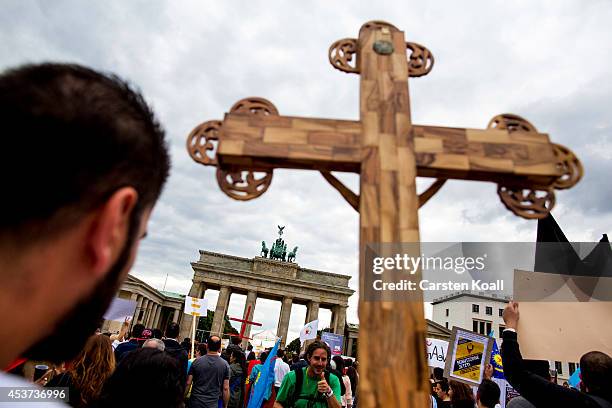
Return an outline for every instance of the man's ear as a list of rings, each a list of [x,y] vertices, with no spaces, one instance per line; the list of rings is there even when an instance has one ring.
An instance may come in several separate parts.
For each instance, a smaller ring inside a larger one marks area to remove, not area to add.
[[[132,212],[138,200],[138,193],[133,187],[123,187],[113,193],[111,197],[101,206],[95,210],[86,239],[86,244],[88,256],[89,270],[92,274],[99,278],[105,275],[117,259],[127,240],[130,229],[130,221]]]

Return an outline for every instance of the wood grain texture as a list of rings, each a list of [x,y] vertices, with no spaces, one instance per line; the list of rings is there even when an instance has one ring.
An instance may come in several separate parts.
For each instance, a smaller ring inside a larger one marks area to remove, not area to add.
[[[234,113],[227,115],[220,130],[220,141],[217,156],[222,167],[230,170],[236,166],[252,166],[260,168],[282,167],[333,171],[362,172],[363,146],[379,144],[385,170],[397,169],[398,161],[394,149],[406,145],[409,138],[403,137],[398,141],[392,142],[394,132],[380,132],[381,125],[405,135],[412,134],[418,176],[452,179],[463,179],[504,183],[512,176],[512,183],[528,188],[548,186],[561,175],[553,144],[549,142],[548,135],[539,133],[531,134],[495,129],[483,130],[414,125],[410,125],[410,115],[404,111],[408,104],[408,94],[391,81],[390,73],[379,83],[363,80],[362,94],[368,95],[363,114],[363,122],[357,121],[276,116],[256,117]],[[390,99],[393,93],[393,103],[385,105],[384,111],[380,116],[372,110],[382,101]]]
[[[364,26],[360,32],[358,55],[360,59],[361,86],[360,93],[360,113],[363,126],[361,176],[360,225],[360,291],[364,294],[365,276],[371,272],[365,262],[365,249],[368,244],[418,241],[418,198],[416,192],[415,178],[417,174],[413,135],[411,131],[407,76],[408,70],[404,34],[391,26],[373,25],[369,28]],[[360,331],[359,341],[360,381],[360,407],[427,407],[429,391],[424,343],[425,323],[422,302],[366,302],[362,296],[359,303]],[[374,41],[390,41],[395,47],[392,55],[378,55],[373,50]]]

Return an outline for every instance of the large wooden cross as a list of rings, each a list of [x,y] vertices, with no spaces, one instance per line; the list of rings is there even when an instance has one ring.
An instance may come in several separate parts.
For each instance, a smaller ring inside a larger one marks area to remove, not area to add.
[[[228,334],[231,336],[238,337],[242,340],[246,339],[249,340],[253,338],[244,335],[248,326],[262,326],[262,323],[256,322],[250,320],[251,310],[251,305],[248,305],[247,310],[243,319],[235,318],[230,316],[229,320],[234,321],[241,322],[241,327],[239,335],[232,334]]]
[[[513,114],[495,116],[484,130],[414,125],[411,121],[408,78],[425,75],[431,70],[434,60],[429,50],[419,44],[406,42],[403,32],[386,22],[372,21],[361,26],[358,39],[345,39],[335,42],[329,49],[329,60],[336,69],[360,75],[360,121],[318,119],[281,116],[270,102],[261,98],[247,98],[236,103],[222,121],[208,121],[196,127],[188,137],[187,148],[192,158],[201,164],[216,166],[219,187],[233,199],[246,200],[261,196],[270,185],[274,168],[309,169],[318,170],[360,214],[360,293],[363,294],[367,266],[363,257],[366,244],[419,241],[418,210],[442,185],[446,179],[480,180],[498,183],[498,195],[506,207],[524,218],[540,218],[547,215],[554,204],[554,189],[570,188],[581,178],[582,165],[568,148],[551,143],[547,134],[539,133],[529,122]],[[360,406],[369,407],[425,407],[430,394],[424,344],[426,327],[422,302],[367,302],[361,294],[359,305]],[[331,170],[360,173],[360,193],[355,194],[332,175]],[[415,181],[418,176],[438,179],[424,192],[417,196]]]

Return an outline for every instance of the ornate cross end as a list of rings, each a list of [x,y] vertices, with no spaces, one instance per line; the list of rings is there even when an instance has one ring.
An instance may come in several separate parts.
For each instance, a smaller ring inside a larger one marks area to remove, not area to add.
[[[217,166],[216,176],[219,187],[227,195],[232,198],[243,201],[254,199],[266,192],[271,183],[273,173],[272,169],[239,168],[232,166],[225,167],[217,154],[218,148],[223,139],[223,121],[214,120],[203,123],[194,128],[187,138],[187,149],[192,159],[197,162],[206,166]],[[259,118],[271,116],[278,116],[278,112],[275,106],[269,101],[263,98],[252,97],[243,99],[234,104],[230,110],[230,114]]]
[[[349,38],[344,38],[333,43],[328,50],[328,55],[329,61],[333,67],[347,73],[360,73],[360,59],[357,53],[359,46],[357,39]],[[426,75],[432,70],[434,63],[434,58],[432,53],[425,47],[419,44],[412,42],[406,42],[405,45],[407,49],[411,51],[408,59],[408,77],[418,77]],[[393,44],[384,42],[377,42],[372,45],[378,54],[393,53]],[[372,21],[363,25],[362,29],[366,28],[377,27],[383,29],[399,30],[391,24],[381,21]]]
[[[547,217],[555,204],[555,189],[567,189],[574,186],[582,177],[583,173],[582,164],[572,151],[564,146],[553,143],[552,147],[559,176],[552,180],[551,184],[526,188],[511,182],[507,185],[503,183],[498,183],[498,195],[505,206],[515,214],[527,219],[538,219]],[[494,117],[488,124],[489,129],[505,130],[514,135],[526,134],[527,138],[531,134],[537,134],[537,130],[530,122],[519,116],[511,114],[502,114]]]

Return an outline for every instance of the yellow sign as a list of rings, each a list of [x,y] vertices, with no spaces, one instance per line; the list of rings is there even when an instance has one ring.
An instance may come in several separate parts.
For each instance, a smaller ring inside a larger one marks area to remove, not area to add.
[[[453,375],[457,377],[462,377],[468,380],[478,382],[480,378],[482,358],[485,350],[485,345],[481,342],[474,340],[463,338],[459,338],[457,342],[454,366],[453,367]]]

